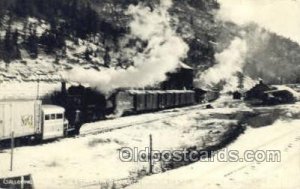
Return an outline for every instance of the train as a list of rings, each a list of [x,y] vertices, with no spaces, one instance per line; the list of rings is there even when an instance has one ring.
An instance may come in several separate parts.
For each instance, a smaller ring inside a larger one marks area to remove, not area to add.
[[[146,90],[138,89],[119,89],[115,91],[108,97],[100,92],[89,87],[80,86],[72,86],[66,89],[66,84],[62,82],[62,89],[52,94],[48,104],[43,103],[42,100],[10,100],[0,101],[0,143],[9,141],[13,135],[14,138],[28,141],[45,141],[79,134],[80,127],[85,123],[114,118],[114,117],[141,113],[158,111],[171,108],[189,106],[201,103],[213,101],[219,97],[219,93],[216,91],[194,90],[166,90],[150,89]]]
[[[62,88],[60,92],[55,94],[52,99],[52,103],[65,108],[66,112],[66,117],[69,121],[69,124],[74,127],[75,134],[78,134],[82,124],[100,120],[112,118],[125,115],[129,115],[141,113],[158,111],[171,108],[189,106],[202,103],[214,101],[218,98],[220,93],[215,90],[205,90],[201,89],[187,90],[170,90],[148,89],[117,89],[108,96],[94,89],[80,85],[76,86],[71,86],[67,89],[65,83],[62,83]]]
[[[61,137],[65,137],[73,128],[69,127],[68,121],[65,117],[65,109],[62,107],[54,105],[43,105],[41,100],[6,100],[4,101],[0,101],[0,141],[2,142],[9,141],[12,137],[18,139],[25,139],[28,141],[34,140],[38,141],[56,139]]]
[[[195,92],[191,90],[167,90],[163,91],[159,90],[123,90],[115,94],[114,99],[114,110],[116,114],[120,115],[125,114],[140,113],[144,112],[155,111],[171,108],[186,106],[195,104]]]

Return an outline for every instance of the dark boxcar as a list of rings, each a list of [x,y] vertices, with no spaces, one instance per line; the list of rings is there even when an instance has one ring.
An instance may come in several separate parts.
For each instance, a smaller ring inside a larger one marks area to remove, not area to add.
[[[162,100],[163,108],[167,108],[167,94],[165,91],[162,95]]]
[[[145,111],[149,109],[149,107],[151,104],[150,100],[151,102],[150,95],[149,94],[145,92],[144,96],[145,94],[145,105],[144,109]]]
[[[195,96],[195,92],[193,92],[195,91],[191,92],[192,104],[195,104],[196,102]]]
[[[180,106],[180,94],[177,92],[174,93],[174,99],[175,97],[174,101],[175,99],[175,105],[176,107]]]
[[[157,110],[158,108],[158,93],[157,92],[153,92],[151,93],[152,99],[152,110]]]
[[[145,104],[146,102],[145,107],[146,112],[147,110],[152,110],[153,103],[153,99],[151,93],[147,92],[145,94]]]
[[[191,93],[187,92],[185,94],[185,105],[191,104],[190,103],[190,98],[189,94]]]
[[[172,100],[171,98],[172,107],[176,107],[176,98],[175,100],[176,96],[174,92],[174,91],[171,92],[171,96]]]
[[[180,106],[184,106],[185,104],[185,97],[183,92],[181,92],[180,95]]]
[[[189,91],[185,93],[186,103],[186,105],[190,105],[191,104],[190,93]]]
[[[164,93],[160,91],[157,93],[158,97],[158,103],[157,101],[158,107],[159,109],[163,109],[164,108],[164,104],[163,101],[164,103],[163,99]]]
[[[189,105],[195,104],[195,92],[194,91],[190,91],[188,94],[188,101]]]
[[[167,97],[166,104],[166,108],[169,108],[173,106],[172,99],[172,93],[168,91],[166,93],[166,99]]]
[[[188,103],[188,92],[183,92],[183,97],[184,101],[183,105],[186,106]]]
[[[145,93],[143,92],[137,92],[135,95],[135,108],[137,112],[144,111],[146,110],[146,106],[145,108],[146,102]]]

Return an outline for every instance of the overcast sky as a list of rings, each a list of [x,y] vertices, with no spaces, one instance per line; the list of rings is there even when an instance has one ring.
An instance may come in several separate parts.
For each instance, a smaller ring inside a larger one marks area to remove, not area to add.
[[[245,24],[249,22],[254,22],[264,27],[269,30],[285,37],[291,38],[294,41],[300,43],[300,0],[218,0],[221,4],[221,9],[219,14],[223,19],[232,21],[238,24]]]

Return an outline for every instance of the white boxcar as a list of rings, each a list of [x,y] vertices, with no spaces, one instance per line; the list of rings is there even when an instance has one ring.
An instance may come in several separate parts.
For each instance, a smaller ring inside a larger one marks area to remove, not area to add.
[[[11,138],[11,133],[14,132],[14,137],[18,137],[33,136],[41,134],[41,101],[37,100],[25,100],[19,101],[13,100],[15,101],[0,101],[0,141]]]

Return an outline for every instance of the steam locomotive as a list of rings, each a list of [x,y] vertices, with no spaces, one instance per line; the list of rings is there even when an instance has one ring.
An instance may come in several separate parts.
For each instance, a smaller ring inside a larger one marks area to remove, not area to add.
[[[157,111],[172,108],[188,106],[200,103],[213,101],[219,97],[219,92],[217,91],[197,89],[191,90],[159,90],[155,89],[151,90],[131,89],[119,89],[115,91],[107,98],[103,93],[89,87],[85,87],[81,85],[77,86],[72,86],[66,89],[66,84],[62,82],[62,89],[51,97],[52,103],[65,108],[65,115],[69,123],[69,127],[74,127],[75,134],[78,133],[82,124],[119,116],[126,115],[149,112]]]

